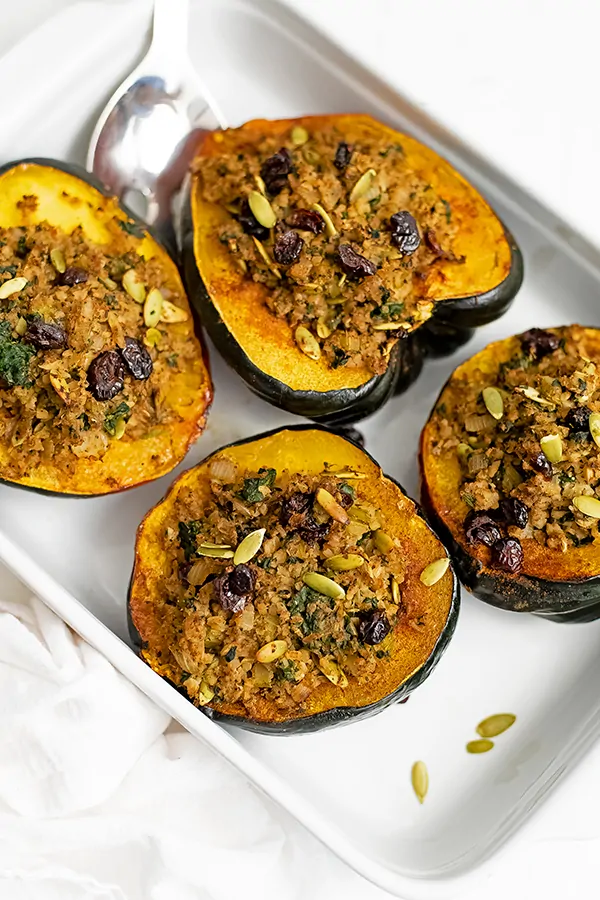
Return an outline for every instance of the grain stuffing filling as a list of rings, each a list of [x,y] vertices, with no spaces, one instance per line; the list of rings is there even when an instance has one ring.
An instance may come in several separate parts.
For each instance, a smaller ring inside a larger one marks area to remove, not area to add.
[[[492,565],[517,573],[525,561],[521,542],[529,537],[552,550],[563,552],[598,540],[600,512],[600,360],[586,356],[585,330],[577,325],[546,330],[532,329],[514,339],[514,355],[490,373],[479,370],[451,380],[434,413],[434,454],[458,456],[462,468],[461,495],[466,507],[465,532],[468,543],[491,546]]]
[[[192,489],[180,495],[167,521],[164,549],[173,566],[164,581],[164,603],[155,616],[161,632],[148,651],[172,667],[170,677],[183,687],[197,705],[242,704],[250,716],[258,713],[261,700],[265,696],[283,710],[299,708],[319,685],[329,681],[344,689],[351,679],[364,684],[390,653],[391,632],[400,618],[418,630],[424,623],[402,598],[406,568],[398,545],[386,532],[380,511],[361,499],[361,478],[327,474],[307,476],[261,468],[254,472],[240,471],[231,459],[221,455],[211,462],[209,495],[201,498]]]
[[[270,288],[265,301],[273,314],[288,321],[300,350],[315,360],[323,357],[331,367],[366,367],[377,375],[385,371],[394,340],[428,320],[434,304],[424,296],[424,276],[430,266],[439,259],[461,263],[452,250],[455,231],[450,204],[406,165],[402,145],[379,139],[348,144],[339,128],[332,125],[310,134],[303,126],[294,126],[286,136],[265,136],[242,152],[197,160],[194,168],[201,173],[204,200],[225,206],[231,218],[219,231],[220,240],[226,244],[247,277]]]
[[[159,261],[142,259],[136,251],[140,238],[133,223],[112,220],[111,253],[86,239],[80,228],[68,235],[47,223],[0,230],[0,439],[11,449],[3,471],[10,476],[23,476],[38,464],[50,461],[67,473],[78,459],[104,456],[113,440],[138,440],[150,434],[155,426],[175,420],[176,414],[162,403],[171,374],[194,368],[194,345],[172,325],[189,319],[188,312],[179,306],[183,298],[164,285]]]

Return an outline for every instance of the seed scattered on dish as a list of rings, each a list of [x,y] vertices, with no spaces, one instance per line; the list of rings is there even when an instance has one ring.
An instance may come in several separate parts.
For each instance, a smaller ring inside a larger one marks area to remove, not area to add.
[[[309,139],[309,133],[303,126],[297,125],[292,128],[291,135],[291,139],[294,146],[301,146],[305,144]]]
[[[258,552],[262,545],[265,533],[265,529],[261,528],[250,533],[243,539],[236,549],[233,559],[234,565],[243,564],[249,562]]]
[[[477,733],[483,738],[493,738],[505,732],[513,725],[517,717],[513,714],[504,713],[492,715],[481,721],[476,728]]]
[[[349,521],[349,516],[345,509],[338,503],[330,492],[323,488],[319,488],[316,493],[316,499],[320,506],[335,520],[346,525]]]
[[[473,740],[467,743],[466,748],[467,752],[473,754],[481,754],[490,751],[494,746],[493,741],[485,739],[480,739],[478,740]]]
[[[256,654],[256,661],[263,663],[270,663],[282,657],[287,652],[287,642],[284,640],[273,640],[260,648]]]
[[[394,548],[394,542],[390,536],[380,529],[376,529],[374,536],[374,542],[376,547],[381,553],[386,554]]]
[[[411,781],[413,789],[420,803],[422,804],[428,792],[429,786],[429,777],[427,767],[423,761],[418,761],[413,764],[411,775]]]
[[[352,189],[350,196],[350,202],[354,203],[368,192],[372,186],[377,174],[376,170],[371,168],[364,172],[359,178]]]
[[[312,205],[312,210],[318,213],[324,221],[326,234],[330,237],[335,237],[337,234],[337,230],[330,216],[320,203],[316,203]]]
[[[540,445],[543,452],[547,459],[552,463],[557,463],[561,461],[563,453],[562,442],[560,436],[556,434],[546,435],[540,439]]]
[[[148,328],[155,327],[159,322],[161,318],[164,303],[164,299],[161,291],[154,287],[148,294],[144,303],[143,315],[145,324]]]
[[[274,228],[277,222],[277,217],[273,210],[269,201],[264,194],[258,191],[251,191],[248,197],[249,206],[256,220],[264,227],[268,229]]]
[[[328,577],[316,572],[308,572],[303,575],[302,579],[306,585],[319,593],[334,599],[340,599],[345,597],[345,591],[343,587]]]
[[[25,288],[28,282],[26,277],[15,277],[3,282],[0,286],[0,299],[6,299],[14,294],[19,292]]]
[[[595,497],[584,495],[574,497],[573,502],[574,506],[583,514],[592,518],[600,519],[600,501]]]
[[[318,660],[318,666],[320,670],[330,682],[339,687],[344,688],[348,686],[348,680],[344,672],[336,662],[328,657],[324,657]]]
[[[50,259],[52,264],[56,271],[60,274],[64,273],[66,269],[66,262],[65,257],[63,251],[59,248],[53,248],[50,252]]]
[[[234,552],[232,549],[228,549],[217,547],[210,547],[199,545],[197,553],[202,556],[211,557],[219,559],[232,559],[234,556]]]
[[[133,269],[129,269],[122,275],[122,286],[131,298],[139,304],[143,304],[146,297],[146,286],[138,277],[136,271]]]
[[[298,346],[301,351],[312,360],[317,361],[321,356],[321,349],[317,340],[311,332],[304,326],[298,326],[295,331],[295,339]]]
[[[189,317],[187,311],[180,307],[163,298],[160,317],[160,321],[170,324],[185,322]]]
[[[363,557],[356,554],[349,554],[345,555],[336,555],[329,557],[326,561],[326,567],[331,569],[334,571],[349,571],[363,565],[364,561]]]
[[[435,585],[444,575],[448,569],[450,561],[448,557],[444,557],[429,563],[421,573],[420,579],[423,584],[429,587]]]
[[[504,404],[502,395],[498,389],[494,387],[485,387],[482,392],[483,401],[487,410],[494,419],[499,420],[502,418],[504,409]]]

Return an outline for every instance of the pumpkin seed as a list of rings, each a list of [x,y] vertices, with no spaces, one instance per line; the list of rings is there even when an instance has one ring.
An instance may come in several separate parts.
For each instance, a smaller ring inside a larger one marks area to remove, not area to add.
[[[298,326],[295,331],[295,340],[300,350],[312,360],[317,361],[321,356],[321,349],[319,343],[311,332],[304,326]]]
[[[301,146],[306,143],[309,139],[309,133],[303,126],[297,125],[292,128],[291,135],[291,141],[294,146]]]
[[[309,165],[317,166],[321,161],[321,157],[319,153],[310,146],[304,146],[302,152],[303,157]]]
[[[253,215],[262,226],[269,229],[274,228],[277,222],[277,218],[268,200],[264,194],[258,191],[251,191],[248,198],[249,205]]]
[[[420,803],[423,803],[428,791],[429,785],[429,777],[427,767],[423,761],[418,761],[413,764],[411,775],[411,780],[413,789]]]
[[[66,262],[65,257],[63,251],[59,248],[53,248],[50,252],[50,259],[53,266],[56,271],[61,274],[65,272],[66,268]]]
[[[490,414],[494,419],[499,420],[502,418],[504,410],[504,404],[502,395],[498,389],[494,387],[485,387],[482,392],[482,397],[486,408]]]
[[[133,269],[129,269],[123,274],[122,281],[122,285],[124,289],[134,301],[140,304],[143,304],[146,297],[146,287],[144,283],[139,280],[136,271]]]
[[[321,574],[314,572],[307,572],[302,577],[303,582],[309,587],[321,594],[336,599],[341,599],[345,597],[345,591],[343,587],[331,579]]]
[[[28,325],[26,319],[20,316],[15,327],[15,331],[19,336],[23,336],[27,330]]]
[[[588,421],[589,430],[594,441],[600,447],[600,413],[595,412],[590,414]]]
[[[65,380],[55,375],[50,375],[49,378],[51,385],[59,397],[66,403],[68,402],[69,394],[69,388]]]
[[[153,288],[148,294],[144,304],[143,314],[145,325],[149,328],[157,325],[161,318],[164,302],[163,295],[159,289]]]
[[[391,585],[392,589],[392,596],[393,602],[397,605],[399,605],[401,601],[401,597],[399,585],[396,579],[392,577]]]
[[[337,231],[333,222],[330,216],[320,203],[314,203],[311,208],[319,214],[324,221],[326,234],[330,237],[334,237],[337,235]]]
[[[328,473],[333,477],[344,479],[353,479],[362,480],[367,478],[366,474],[357,472],[350,470],[345,470],[341,471]]]
[[[200,546],[204,548],[223,549],[232,549],[231,545],[227,544],[204,541],[205,542],[201,542]]]
[[[344,688],[348,686],[348,680],[345,674],[338,664],[330,658],[326,657],[319,659],[317,664],[320,670],[330,682],[339,687]]]
[[[246,261],[242,259],[236,259],[236,264],[243,274],[246,274],[248,270],[248,266]]]
[[[485,739],[473,740],[467,743],[466,748],[467,752],[473,754],[478,754],[490,751],[494,746],[493,741]]]
[[[468,444],[464,443],[459,443],[457,450],[457,454],[460,461],[464,466],[467,462],[472,452],[472,448]]]
[[[424,570],[421,573],[420,578],[421,582],[427,586],[433,586],[442,578],[448,569],[450,560],[447,556],[434,561],[426,566]]]
[[[234,552],[232,549],[228,549],[217,547],[212,547],[200,545],[197,551],[200,556],[222,559],[232,559],[234,556]]]
[[[346,511],[335,499],[328,491],[323,488],[319,488],[316,493],[316,500],[325,511],[335,520],[345,525],[349,522],[349,517]]]
[[[252,238],[256,248],[264,261],[270,270],[277,278],[281,278],[281,274],[279,270],[263,245],[254,235]]]
[[[357,554],[339,554],[329,557],[325,562],[326,567],[335,571],[347,571],[355,569],[363,565],[364,559]]]
[[[372,169],[367,169],[360,177],[354,186],[349,196],[350,203],[353,203],[367,193],[370,189],[377,174],[376,170]]]
[[[559,463],[562,459],[562,442],[560,436],[556,434],[551,435],[547,435],[541,438],[540,445],[544,454],[551,463]]]
[[[114,290],[118,288],[118,283],[109,277],[99,277],[99,281],[109,290]]]
[[[503,733],[511,727],[516,720],[516,716],[512,714],[496,714],[486,718],[479,723],[476,729],[477,733],[483,738],[493,738]]]
[[[338,285],[341,289],[343,287],[347,279],[347,277],[346,273],[345,273],[340,276],[338,283]]]
[[[173,323],[180,323],[186,321],[189,317],[188,312],[184,309],[163,298],[162,307],[160,318],[161,322],[172,324]]]
[[[323,317],[320,317],[317,322],[316,330],[319,338],[324,339],[328,338],[331,334],[331,330]]]
[[[114,433],[113,437],[117,440],[120,440],[124,435],[126,429],[127,423],[124,418],[119,418],[116,423],[114,429]]]
[[[146,332],[144,338],[144,342],[149,346],[153,347],[159,345],[162,339],[161,333],[158,329],[154,328],[149,328]]]
[[[401,329],[405,329],[406,325],[404,323],[388,322],[382,322],[372,325],[372,330],[379,331],[395,331]]]
[[[382,553],[386,554],[394,547],[394,543],[391,537],[380,529],[375,531],[374,538],[374,542],[377,549]]]
[[[207,704],[214,698],[214,691],[208,684],[204,679],[200,685],[198,696],[198,703],[201,707]]]
[[[234,565],[244,564],[250,561],[260,549],[262,545],[266,529],[262,528],[249,533],[241,542],[236,549],[234,554],[233,561]]]
[[[274,640],[262,646],[257,652],[255,656],[256,661],[262,663],[270,663],[282,657],[287,652],[287,642],[284,640]]]
[[[25,277],[15,277],[3,282],[0,286],[0,299],[5,299],[12,295],[21,291],[27,285],[28,281]]]
[[[514,390],[521,393],[529,399],[543,406],[554,406],[555,404],[543,398],[536,389],[530,386],[523,387],[518,385]]]
[[[266,195],[266,186],[264,181],[260,175],[256,174],[254,178],[257,187],[261,194]]]
[[[600,519],[600,501],[595,497],[584,495],[574,497],[573,502],[574,506],[583,514],[593,518]]]

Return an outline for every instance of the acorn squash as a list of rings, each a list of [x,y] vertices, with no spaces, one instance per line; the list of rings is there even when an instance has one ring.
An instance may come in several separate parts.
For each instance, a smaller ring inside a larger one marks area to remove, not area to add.
[[[213,394],[206,353],[194,331],[193,318],[176,265],[145,227],[84,170],[52,160],[33,159],[9,163],[0,168],[0,480],[27,487],[64,494],[99,495],[139,485],[168,473],[183,459],[189,446],[202,431]]]
[[[328,423],[353,422],[377,410],[394,391],[403,391],[418,374],[424,357],[431,352],[451,352],[471,335],[471,329],[496,319],[508,308],[523,279],[523,262],[518,246],[480,194],[435,151],[365,115],[328,115],[277,121],[256,120],[237,128],[208,135],[199,148],[183,204],[180,235],[187,288],[209,334],[221,354],[260,397],[288,411]]]
[[[479,598],[505,610],[536,613],[559,622],[589,621],[600,617],[600,500],[597,496],[600,485],[600,329],[567,326],[545,330],[536,328],[492,344],[459,366],[442,390],[421,436],[420,457],[423,506],[431,523],[450,551],[463,584]]]
[[[138,530],[128,605],[131,637],[142,659],[213,719],[263,733],[306,733],[369,716],[406,697],[429,675],[444,651],[454,631],[459,605],[457,582],[444,549],[400,486],[382,473],[376,462],[358,445],[323,428],[300,426],[277,430],[223,447],[177,479],[164,499],[146,515]]]

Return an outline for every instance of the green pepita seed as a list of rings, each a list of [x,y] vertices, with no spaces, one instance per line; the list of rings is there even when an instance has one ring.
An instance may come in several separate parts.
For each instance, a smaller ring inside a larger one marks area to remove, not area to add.
[[[277,278],[281,278],[281,274],[279,270],[263,245],[257,238],[253,236],[253,241],[257,250],[258,250],[259,254],[270,270]]]
[[[154,328],[149,328],[146,333],[144,338],[144,342],[150,347],[154,347],[159,345],[162,339],[161,333],[158,329]]]
[[[282,657],[287,652],[287,642],[284,640],[274,640],[262,646],[257,652],[255,658],[257,662],[264,663],[270,663]]]
[[[149,292],[144,304],[143,314],[145,326],[149,328],[154,327],[160,322],[164,301],[163,295],[159,289],[154,288]]]
[[[551,435],[547,435],[541,438],[540,443],[541,448],[548,460],[552,463],[559,463],[562,459],[562,442],[560,436],[556,434]]]
[[[134,301],[140,304],[143,304],[146,297],[146,287],[144,283],[139,280],[136,271],[133,269],[129,269],[124,274],[122,278],[122,285],[124,289]]]
[[[28,325],[26,319],[20,316],[15,327],[15,331],[19,336],[23,336],[27,330]]]
[[[468,444],[464,443],[459,443],[457,450],[457,454],[460,461],[463,465],[466,465],[470,456],[472,452],[472,448]]]
[[[269,229],[276,226],[277,218],[267,198],[260,191],[251,191],[248,198],[250,208],[254,216],[262,226]]]
[[[348,680],[345,674],[338,664],[330,658],[326,657],[319,659],[317,664],[320,670],[330,682],[339,687],[344,688],[348,686]]]
[[[391,322],[382,322],[372,325],[372,330],[379,331],[394,331],[406,328],[406,325],[403,323]]]
[[[345,591],[343,587],[331,579],[321,574],[314,572],[307,572],[302,577],[303,582],[309,587],[321,594],[336,599],[341,599],[345,597]]]
[[[118,289],[118,283],[109,277],[99,277],[99,281],[103,284],[104,287],[111,291]]]
[[[261,548],[266,530],[262,528],[249,533],[241,542],[236,549],[233,559],[233,565],[244,564],[251,560]]]
[[[583,514],[596,519],[600,519],[600,501],[595,497],[584,495],[574,497],[573,502],[574,506]]]
[[[479,723],[476,729],[477,733],[483,738],[492,738],[501,734],[510,728],[516,720],[516,716],[512,714],[507,714],[495,714],[486,718]]]
[[[232,559],[234,556],[234,552],[232,549],[228,549],[213,547],[207,547],[201,545],[197,551],[199,555],[212,558],[223,559]]]
[[[28,281],[26,277],[15,277],[3,282],[0,286],[0,299],[5,299],[12,295],[21,291],[27,285]]]
[[[588,421],[589,430],[594,441],[600,447],[600,413],[595,412],[590,414]]]
[[[466,748],[467,752],[473,754],[481,754],[490,751],[494,746],[493,741],[485,739],[473,740],[467,743]]]
[[[322,317],[318,319],[316,329],[318,337],[324,340],[331,335],[331,330],[326,321]]]
[[[345,470],[341,471],[327,473],[334,477],[344,479],[354,479],[361,480],[366,479],[367,476],[363,473],[356,472],[351,470]]]
[[[319,153],[313,148],[309,146],[304,146],[302,150],[302,155],[305,161],[310,165],[317,166],[321,161],[321,157]]]
[[[65,257],[63,251],[59,248],[55,248],[50,251],[50,259],[53,266],[56,271],[61,274],[65,272],[66,268],[66,262]]]
[[[238,267],[242,272],[244,274],[246,274],[248,270],[247,262],[245,260],[241,259],[236,259],[236,263]]]
[[[428,791],[429,785],[429,777],[427,767],[423,761],[418,761],[413,764],[411,775],[411,781],[413,789],[420,803],[423,803]]]
[[[363,565],[364,559],[360,556],[356,554],[340,554],[329,557],[325,562],[326,567],[335,571],[347,571],[355,569]]]
[[[335,499],[332,494],[323,488],[319,488],[316,493],[316,499],[320,506],[335,520],[345,525],[349,522],[349,517],[346,511]]]
[[[311,208],[318,213],[324,221],[326,234],[330,237],[334,237],[337,235],[337,231],[331,218],[327,211],[318,203],[314,203]]]
[[[295,340],[300,350],[312,360],[317,361],[321,356],[321,349],[319,343],[311,332],[304,326],[298,326],[295,331]]]
[[[541,405],[550,407],[556,405],[553,403],[543,398],[536,389],[530,386],[524,387],[520,386],[515,387],[515,391],[520,392],[529,399]]]
[[[392,577],[391,585],[392,589],[392,599],[395,604],[399,605],[401,601],[401,595],[399,585],[396,579]]]
[[[208,704],[214,697],[214,691],[208,684],[204,679],[201,683],[197,697],[197,701],[200,706]]]
[[[374,538],[374,542],[377,549],[382,553],[387,554],[394,547],[394,543],[391,537],[380,529],[375,531]]]
[[[376,170],[372,169],[369,169],[362,174],[354,186],[349,196],[350,203],[353,203],[367,193],[370,189],[377,174]]]
[[[120,440],[124,435],[126,428],[127,424],[125,418],[121,418],[116,421],[114,431],[114,435],[113,435],[115,439]]]
[[[189,317],[187,311],[163,298],[160,321],[170,324],[185,322]]]
[[[256,174],[254,177],[255,182],[260,193],[266,196],[266,186],[264,181],[260,175]]]
[[[291,141],[294,146],[301,146],[305,144],[309,139],[309,133],[303,126],[297,125],[292,128],[291,135]]]
[[[503,417],[504,405],[502,395],[498,389],[494,387],[485,387],[482,392],[482,397],[486,408],[492,417],[497,420],[499,420]]]
[[[434,561],[426,566],[425,568],[421,573],[420,578],[421,582],[427,586],[433,586],[442,578],[448,569],[450,560],[447,556]]]

